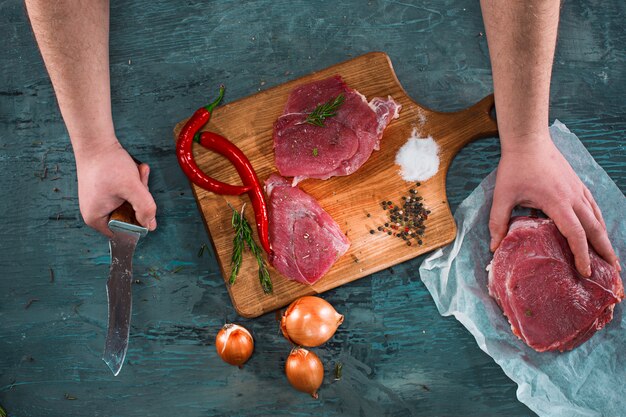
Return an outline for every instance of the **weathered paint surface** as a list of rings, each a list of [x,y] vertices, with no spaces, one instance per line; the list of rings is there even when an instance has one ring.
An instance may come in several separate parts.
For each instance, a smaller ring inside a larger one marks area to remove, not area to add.
[[[291,390],[281,371],[290,348],[279,332],[273,313],[255,320],[240,320],[234,313],[210,250],[197,257],[200,246],[208,241],[188,184],[175,161],[171,132],[173,125],[212,97],[219,82],[228,85],[227,102],[369,51],[382,50],[390,55],[402,85],[420,103],[443,112],[465,107],[492,91],[490,69],[478,2],[300,1],[223,1],[151,2],[140,0],[112,3],[111,58],[114,115],[118,136],[131,152],[152,166],[151,188],[159,206],[159,230],[140,243],[135,260],[134,311],[128,360],[120,376],[114,378],[101,360],[106,324],[105,282],[109,264],[107,242],[82,224],[78,209],[74,162],[52,90],[19,0],[0,2],[0,32],[4,42],[0,65],[0,255],[0,402],[12,416],[134,416],[157,415],[212,416],[433,416],[534,415],[515,399],[515,386],[454,319],[440,317],[417,272],[420,258],[324,294],[347,317],[334,339],[316,351],[326,365],[326,378],[317,401]],[[623,191],[626,187],[624,139],[626,128],[625,4],[619,0],[603,1],[564,2],[554,74],[551,118],[559,118],[578,136]],[[499,148],[496,138],[473,143],[458,155],[449,172],[448,195],[454,209],[498,162]],[[223,364],[212,346],[217,329],[226,321],[237,321],[251,329],[256,339],[256,353],[242,371]],[[334,362],[344,363],[343,380],[332,383]]]

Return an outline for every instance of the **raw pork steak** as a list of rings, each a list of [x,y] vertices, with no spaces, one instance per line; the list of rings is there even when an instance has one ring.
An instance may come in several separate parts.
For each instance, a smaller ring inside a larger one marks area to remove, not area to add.
[[[348,87],[338,75],[323,80],[314,82],[295,88],[290,94],[282,116],[274,124],[274,144],[276,165],[281,175],[294,177],[293,185],[306,178],[326,179],[335,176],[348,175],[354,172],[367,161],[374,149],[378,150],[383,131],[393,118],[397,118],[401,106],[390,98],[375,97],[368,103],[363,95]],[[325,119],[322,127],[306,123],[307,116],[319,105],[334,99],[341,93],[344,97],[344,102],[339,108],[335,116]]]
[[[583,343],[612,320],[614,306],[624,298],[623,284],[616,269],[601,258],[590,248],[592,276],[588,279],[577,273],[574,264],[574,258],[566,240],[560,233],[551,219],[516,217],[512,220],[508,233],[494,254],[490,269],[488,287],[490,295],[495,299],[509,320],[513,333],[538,352],[554,350],[564,351],[570,350]]]
[[[269,235],[274,253],[272,264],[279,272],[291,279],[304,284],[313,284],[317,281],[329,270],[336,260],[348,250],[350,243],[337,224],[326,211],[321,208],[316,200],[297,187],[292,187],[289,181],[273,173],[265,183],[266,191],[269,197]]]

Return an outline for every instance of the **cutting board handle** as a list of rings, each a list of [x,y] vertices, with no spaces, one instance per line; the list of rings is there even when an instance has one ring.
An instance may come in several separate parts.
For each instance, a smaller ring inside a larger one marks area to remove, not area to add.
[[[433,137],[442,139],[438,141],[439,145],[444,148],[450,150],[446,153],[449,163],[459,150],[469,143],[481,138],[498,136],[497,122],[492,116],[492,112],[495,106],[493,93],[485,97],[475,104],[468,108],[457,112],[447,113],[443,113],[435,112],[441,121],[434,127],[435,131],[432,132]]]
[[[487,130],[489,134],[497,135],[498,131],[497,121],[495,117],[495,104],[494,95],[490,94],[482,99],[478,102],[464,111],[464,113],[469,113],[472,117],[476,117],[481,126],[479,131],[475,133],[479,135],[485,134],[484,130]]]
[[[498,136],[498,128],[496,119],[492,116],[495,106],[494,95],[490,94],[472,106],[459,112],[449,114],[454,115],[455,123],[458,130],[459,134],[450,137],[450,141],[447,145],[456,153],[464,146],[473,141],[481,138]]]

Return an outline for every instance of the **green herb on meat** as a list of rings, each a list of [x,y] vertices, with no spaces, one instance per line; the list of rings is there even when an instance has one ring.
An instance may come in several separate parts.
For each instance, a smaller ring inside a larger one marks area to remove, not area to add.
[[[252,252],[256,259],[258,266],[259,279],[264,292],[267,294],[272,293],[273,289],[271,279],[260,249],[253,238],[252,231],[250,225],[243,214],[245,209],[245,203],[240,213],[231,206],[233,213],[231,223],[235,231],[235,235],[233,239],[233,253],[231,259],[231,273],[229,283],[233,285],[239,272],[243,257],[243,252],[245,245]]]
[[[317,157],[318,155],[318,148],[313,148],[313,149],[312,153],[314,157]]]
[[[321,127],[325,126],[324,125],[324,120],[331,117],[335,116],[339,108],[344,102],[344,95],[340,93],[337,97],[317,106],[307,117],[305,121],[307,123]]]

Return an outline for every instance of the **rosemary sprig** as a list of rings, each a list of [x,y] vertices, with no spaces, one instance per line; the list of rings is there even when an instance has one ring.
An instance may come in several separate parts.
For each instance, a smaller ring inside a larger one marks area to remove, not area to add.
[[[233,239],[233,251],[231,259],[231,273],[229,281],[230,285],[234,284],[242,262],[242,253],[245,246],[244,239],[245,227],[242,223],[243,214],[241,215],[231,206],[233,213],[231,220],[231,224],[235,231],[235,235]],[[242,214],[245,207],[245,204],[242,208]]]
[[[324,120],[331,117],[335,116],[339,108],[344,102],[344,95],[340,93],[337,97],[317,106],[306,118],[305,122],[310,124],[322,127],[324,126]]]
[[[246,245],[255,257],[258,265],[259,280],[263,289],[266,294],[272,293],[273,289],[271,279],[260,249],[253,238],[252,231],[250,225],[244,216],[245,205],[244,203],[240,213],[231,206],[233,213],[231,220],[231,224],[235,230],[235,235],[233,239],[233,253],[231,259],[231,273],[229,283],[234,284],[240,269],[242,261],[244,248]]]

